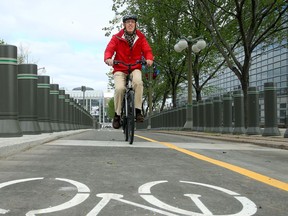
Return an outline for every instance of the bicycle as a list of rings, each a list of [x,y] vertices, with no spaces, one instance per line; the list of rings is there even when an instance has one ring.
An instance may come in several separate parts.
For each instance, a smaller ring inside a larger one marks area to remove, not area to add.
[[[135,119],[135,110],[134,97],[135,93],[133,88],[132,87],[132,80],[130,76],[132,72],[132,71],[131,67],[136,65],[139,64],[146,64],[146,62],[142,60],[139,60],[132,64],[128,64],[122,61],[113,60],[113,64],[122,64],[128,67],[128,74],[126,77],[126,88],[125,93],[123,99],[121,111],[121,119],[122,125],[125,141],[129,141],[129,144],[133,144],[134,139]]]

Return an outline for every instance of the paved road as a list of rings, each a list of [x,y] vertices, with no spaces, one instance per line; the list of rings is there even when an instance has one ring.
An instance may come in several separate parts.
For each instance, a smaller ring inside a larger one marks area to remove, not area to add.
[[[248,215],[271,216],[287,216],[288,184],[288,151],[279,149],[262,147],[246,143],[235,143],[197,138],[137,131],[133,146],[123,141],[123,133],[119,130],[92,130],[50,142],[0,160],[0,215],[54,215],[58,216],[103,215],[113,216],[176,215],[217,215],[244,216]]]

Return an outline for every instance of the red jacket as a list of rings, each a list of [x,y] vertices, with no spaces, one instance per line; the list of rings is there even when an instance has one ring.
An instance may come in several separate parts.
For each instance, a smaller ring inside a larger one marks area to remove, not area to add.
[[[111,39],[106,48],[104,55],[104,61],[107,59],[111,58],[115,55],[114,60],[117,60],[122,61],[128,64],[131,64],[136,63],[137,60],[141,60],[143,56],[146,60],[152,60],[154,59],[153,55],[152,50],[145,37],[143,33],[142,33],[138,30],[136,30],[136,38],[134,44],[130,50],[129,43],[125,40],[124,35],[124,28],[117,33],[117,34],[113,35]],[[113,73],[116,71],[121,71],[127,73],[127,67],[122,64],[118,64],[113,66],[114,70]],[[132,67],[132,70],[137,69],[141,70],[141,65],[139,64]]]

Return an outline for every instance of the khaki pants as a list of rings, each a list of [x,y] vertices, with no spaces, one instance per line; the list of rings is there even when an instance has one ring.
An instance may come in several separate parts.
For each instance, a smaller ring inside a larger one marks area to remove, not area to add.
[[[114,74],[114,81],[115,87],[114,98],[114,102],[115,112],[120,116],[121,112],[122,103],[126,87],[125,88],[126,76],[127,76],[125,73],[116,71]],[[140,109],[141,111],[142,106],[143,86],[142,76],[142,72],[137,69],[132,72],[130,76],[132,77],[132,86],[135,92],[135,108]]]

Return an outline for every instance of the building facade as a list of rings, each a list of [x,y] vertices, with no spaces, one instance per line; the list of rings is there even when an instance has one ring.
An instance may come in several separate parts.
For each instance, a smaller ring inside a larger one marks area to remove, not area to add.
[[[73,98],[80,104],[95,118],[97,122],[101,125],[111,124],[111,120],[108,116],[108,104],[109,100],[113,97],[113,93],[109,91],[108,92],[104,92],[99,90],[95,90],[92,88],[87,87],[83,88],[83,87],[84,86],[75,88],[71,91],[67,91],[65,92],[71,96]]]
[[[283,125],[287,124],[288,106],[288,56],[287,41],[281,45],[277,44],[270,46],[264,50],[260,48],[256,49],[253,53],[253,57],[252,63],[250,68],[249,85],[251,87],[256,87],[259,91],[260,107],[261,117],[260,122],[263,123],[264,121],[264,101],[263,99],[264,83],[270,82],[274,82],[276,86],[277,90],[277,107],[278,121],[279,125]],[[207,95],[203,95],[203,98],[208,97],[218,96],[228,92],[232,92],[237,89],[241,88],[240,82],[234,73],[228,68],[227,68],[219,72],[216,78],[209,81],[208,86],[215,90]],[[240,56],[240,61],[244,59],[244,56]]]

